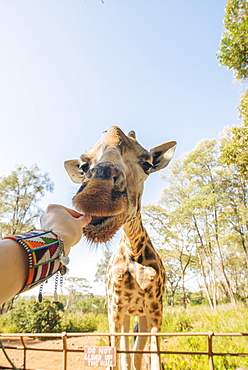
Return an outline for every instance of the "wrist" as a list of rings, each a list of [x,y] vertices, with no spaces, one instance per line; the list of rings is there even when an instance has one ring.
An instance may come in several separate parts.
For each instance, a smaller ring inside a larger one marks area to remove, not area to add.
[[[81,239],[76,237],[72,238],[73,233],[68,234],[63,230],[65,229],[61,230],[57,228],[53,228],[55,229],[52,229],[55,234],[59,237],[59,239],[63,241],[64,251],[66,255],[68,255],[70,251],[71,247],[78,243],[78,241]]]
[[[7,237],[4,239],[12,239],[22,246],[28,257],[28,276],[24,285],[20,292],[26,291],[33,287],[42,283],[59,271],[63,271],[65,274],[65,265],[69,263],[69,258],[65,255],[64,242],[56,232],[47,230],[39,230],[26,233]]]

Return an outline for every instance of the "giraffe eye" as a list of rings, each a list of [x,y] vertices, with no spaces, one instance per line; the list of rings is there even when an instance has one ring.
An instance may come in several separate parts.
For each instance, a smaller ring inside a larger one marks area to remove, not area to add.
[[[149,174],[149,170],[154,166],[150,163],[148,162],[143,162],[142,165],[142,167],[145,173],[148,174]]]
[[[79,170],[84,174],[88,171],[90,166],[89,163],[85,162],[80,165],[79,166]]]

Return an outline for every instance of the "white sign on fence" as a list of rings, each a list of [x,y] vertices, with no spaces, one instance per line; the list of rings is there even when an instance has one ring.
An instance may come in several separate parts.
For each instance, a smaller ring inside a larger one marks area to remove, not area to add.
[[[116,350],[114,347],[108,346],[85,346],[84,349],[84,366],[94,367],[107,366],[115,366],[116,364]]]

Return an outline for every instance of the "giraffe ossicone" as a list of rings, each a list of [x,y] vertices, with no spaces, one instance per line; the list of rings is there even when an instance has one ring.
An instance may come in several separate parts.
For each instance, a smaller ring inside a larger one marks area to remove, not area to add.
[[[92,216],[92,222],[83,229],[84,236],[89,240],[97,243],[106,242],[112,238],[119,228],[123,226],[123,234],[117,248],[110,261],[107,274],[108,313],[110,333],[129,331],[129,324],[130,316],[139,316],[139,331],[155,333],[160,332],[162,321],[162,299],[165,287],[165,271],[161,260],[156,252],[142,223],[141,214],[141,201],[144,182],[150,174],[166,167],[173,156],[176,146],[176,141],[170,141],[155,147],[148,151],[139,144],[133,130],[126,136],[119,127],[113,126],[102,134],[100,140],[78,159],[65,161],[65,167],[71,179],[81,185],[73,200],[73,205],[79,211]],[[118,355],[116,369],[141,369],[141,355],[137,354],[134,356],[122,355],[121,362]],[[156,354],[151,356],[151,370],[161,369],[160,357]],[[137,336],[134,347],[138,350],[144,349],[146,338]],[[120,349],[120,338],[111,336],[111,345]],[[151,338],[151,349],[157,348],[156,337]],[[122,337],[122,346],[128,349],[128,342],[127,337]]]

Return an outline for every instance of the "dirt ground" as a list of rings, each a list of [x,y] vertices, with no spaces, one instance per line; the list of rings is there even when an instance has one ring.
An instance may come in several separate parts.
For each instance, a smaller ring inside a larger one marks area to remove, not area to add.
[[[45,351],[33,350],[27,349],[26,358],[25,370],[64,370],[63,363],[63,343],[61,338],[52,338],[48,340],[40,340],[33,337],[24,337],[25,346],[29,348],[47,349]],[[79,351],[84,349],[85,346],[108,346],[108,340],[106,336],[90,336],[70,337],[68,333],[67,342],[67,349],[74,350],[74,352],[67,352],[67,365],[66,370],[89,370],[93,369],[102,370],[106,370],[106,366],[102,367],[84,366],[84,353]],[[23,345],[20,339],[15,337],[2,337],[1,340],[7,354],[9,358],[18,370],[24,370],[24,356]],[[13,369],[0,347],[0,370]],[[148,357],[145,354],[142,361],[142,370],[147,370]],[[18,349],[12,349],[7,347],[13,347]],[[50,351],[53,349],[58,351],[56,352]]]
[[[63,352],[33,351],[28,350],[26,358],[26,370],[62,370],[63,360]],[[6,348],[9,346],[22,347],[22,344],[20,340],[6,338],[1,340],[10,359],[18,369],[23,370],[24,360],[23,350],[11,349]],[[62,349],[62,339],[42,340],[30,338],[25,338],[25,342],[28,347],[55,349]],[[73,337],[71,338],[67,338],[67,343],[68,349],[83,349],[84,346],[92,346],[99,345],[99,338],[95,337]],[[84,356],[83,352],[69,352],[67,362],[67,370],[89,370],[94,368],[84,366]],[[0,347],[0,369],[12,369],[12,368]],[[100,370],[106,369],[106,367],[96,367]]]

